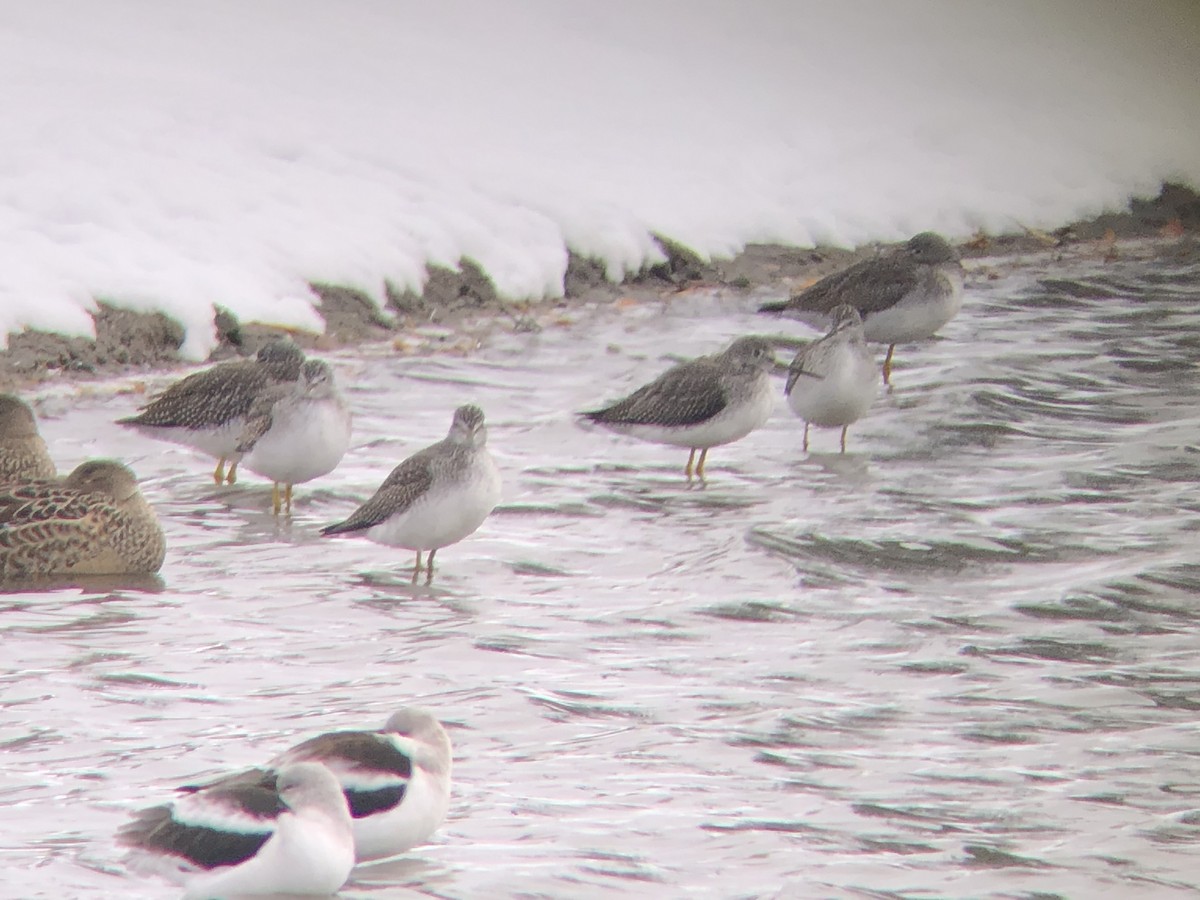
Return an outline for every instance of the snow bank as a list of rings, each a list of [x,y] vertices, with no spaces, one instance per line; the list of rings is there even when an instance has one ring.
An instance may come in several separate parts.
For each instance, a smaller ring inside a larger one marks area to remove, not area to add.
[[[561,294],[567,248],[602,259],[613,279],[658,257],[651,233],[663,233],[707,256],[732,254],[751,241],[852,244],[934,228],[950,234],[1054,226],[1155,191],[1166,177],[1200,185],[1200,14],[1192,2],[1096,5],[1092,0],[825,4],[683,0],[450,0],[229,0],[175,5],[146,0],[43,0],[0,11],[0,100],[7,138],[0,145],[0,234],[6,253],[0,276],[0,335],[27,327],[90,335],[93,298],[176,316],[187,328],[186,354],[200,359],[213,346],[212,305],[217,302],[244,319],[320,329],[308,281],[342,283],[381,297],[384,279],[419,289],[427,262],[453,266],[463,255],[476,259],[506,296],[539,297]]]

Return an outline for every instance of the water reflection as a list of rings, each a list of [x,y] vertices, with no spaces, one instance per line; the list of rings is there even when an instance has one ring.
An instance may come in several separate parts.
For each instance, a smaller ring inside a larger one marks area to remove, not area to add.
[[[706,485],[687,485],[669,449],[579,428],[574,411],[646,381],[673,359],[711,351],[741,332],[812,333],[752,316],[758,298],[727,297],[593,312],[573,327],[499,336],[475,359],[411,359],[379,346],[334,358],[356,413],[354,445],[337,472],[300,490],[295,517],[279,523],[269,513],[269,485],[247,478],[231,489],[205,483],[206,465],[184,450],[147,445],[110,423],[133,404],[115,385],[47,403],[42,426],[62,469],[96,454],[128,458],[163,519],[171,549],[157,584],[29,585],[1,596],[0,846],[11,896],[174,897],[173,887],[126,876],[110,836],[128,812],[193,777],[255,763],[313,732],[365,726],[408,701],[439,709],[454,728],[457,786],[450,820],[436,842],[400,860],[358,870],[342,896],[569,896],[604,892],[756,896],[1190,895],[1200,888],[1194,861],[1200,759],[1195,750],[1200,573],[1193,548],[1200,525],[1199,270],[1179,264],[1122,262],[1101,269],[1056,267],[974,284],[963,312],[938,339],[902,354],[893,388],[856,427],[851,454],[799,453],[800,428],[782,403],[767,427],[715,455]],[[483,405],[506,483],[504,503],[475,536],[442,552],[433,588],[408,583],[409,557],[366,542],[322,540],[317,532],[363,499],[398,460],[442,435],[447,412],[465,401]]]

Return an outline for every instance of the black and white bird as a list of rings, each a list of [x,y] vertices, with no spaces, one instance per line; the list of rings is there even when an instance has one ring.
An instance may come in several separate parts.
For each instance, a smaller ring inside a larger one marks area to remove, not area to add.
[[[759,337],[747,336],[738,338],[722,352],[680,363],[626,397],[603,408],[582,413],[585,418],[613,431],[651,442],[689,448],[690,452],[684,475],[690,480],[698,450],[699,458],[694,470],[697,477],[703,480],[708,449],[741,439],[764,424],[774,410],[775,398],[769,374],[776,361],[770,343]]]
[[[846,452],[846,436],[849,425],[857,421],[867,412],[878,393],[880,375],[872,353],[865,343],[861,318],[853,307],[843,304],[831,310],[833,324],[826,335],[800,349],[790,365],[784,394],[792,411],[804,421],[803,450],[808,451],[810,425],[841,428],[841,452]]]
[[[281,767],[266,784],[252,781],[216,785],[181,798],[171,804],[144,810],[118,832],[118,842],[130,848],[129,863],[131,870],[162,875],[186,885],[185,900],[203,900],[267,894],[329,895],[343,887],[355,863],[354,834],[349,809],[336,777],[324,766],[313,762],[301,762]]]
[[[443,822],[448,811],[452,769],[452,744],[442,724],[427,710],[407,706],[394,712],[380,730],[353,730],[324,733],[304,741],[279,754],[264,767],[238,773],[201,785],[182,788],[201,793],[243,785],[269,787],[278,772],[298,763],[321,763],[332,772],[344,793],[352,817],[357,860],[361,862],[395,856],[427,840]]]
[[[883,381],[889,385],[894,348],[898,344],[928,338],[958,314],[962,305],[964,272],[957,252],[941,235],[923,231],[889,254],[862,261],[826,277],[786,300],[762,305],[758,312],[781,314],[820,328],[828,327],[832,310],[842,304],[853,306],[861,315],[866,341],[889,344],[883,368]]]
[[[429,551],[426,570],[426,584],[432,581],[436,550],[462,540],[478,529],[501,498],[501,476],[487,448],[487,430],[482,410],[476,405],[463,405],[455,411],[447,437],[415,453],[395,467],[373,496],[342,522],[322,528],[323,535],[360,533],[375,542],[417,552],[412,581],[416,584],[422,569],[422,551]]]
[[[295,382],[305,361],[304,352],[291,340],[277,339],[260,348],[254,360],[239,360],[220,364],[188,376],[174,383],[143,407],[137,415],[118,420],[118,424],[133,427],[144,435],[189,446],[217,459],[218,464],[213,474],[215,483],[235,484],[237,464],[241,455],[236,448],[252,406],[262,391],[274,384]]]

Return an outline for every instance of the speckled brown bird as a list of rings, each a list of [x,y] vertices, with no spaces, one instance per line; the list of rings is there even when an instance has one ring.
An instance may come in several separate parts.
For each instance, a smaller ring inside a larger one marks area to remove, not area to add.
[[[133,427],[145,435],[190,446],[219,460],[212,477],[216,483],[235,483],[237,464],[241,457],[236,448],[250,409],[261,393],[275,384],[294,382],[300,375],[305,359],[303,351],[290,340],[280,339],[264,345],[253,360],[240,360],[221,364],[186,377],[173,384],[155,398],[136,415],[118,420],[119,424]],[[227,461],[231,464],[227,473],[224,468]]]
[[[12,394],[0,394],[0,483],[55,478],[56,470],[46,444],[39,434],[34,414],[26,403]]]
[[[165,539],[154,512],[140,492],[134,472],[115,460],[93,460],[83,463],[62,480],[0,485],[0,580],[17,580],[47,575],[105,575],[154,573],[161,567],[165,553]]]
[[[443,822],[449,807],[451,787],[452,743],[442,724],[427,710],[405,706],[391,715],[381,729],[326,732],[305,740],[278,755],[265,766],[233,774],[202,784],[185,786],[179,790],[190,793],[201,793],[247,785],[272,786],[277,773],[285,766],[303,762],[318,762],[328,767],[341,785],[353,819],[356,855],[359,862],[392,857],[426,841]]]

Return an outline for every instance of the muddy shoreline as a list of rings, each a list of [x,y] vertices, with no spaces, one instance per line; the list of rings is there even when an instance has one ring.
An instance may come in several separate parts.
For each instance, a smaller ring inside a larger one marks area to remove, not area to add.
[[[218,307],[214,319],[220,341],[209,361],[253,354],[264,341],[286,332],[308,349],[327,350],[369,342],[391,341],[398,354],[471,353],[495,330],[537,330],[559,322],[567,311],[584,306],[660,300],[702,289],[748,294],[789,293],[880,249],[874,245],[851,251],[833,248],[802,248],[762,244],[750,245],[734,258],[706,261],[665,237],[658,238],[667,260],[619,283],[608,281],[599,262],[570,254],[562,298],[539,301],[514,301],[499,297],[487,276],[468,258],[461,261],[459,271],[432,267],[421,295],[387,286],[384,310],[359,290],[336,285],[312,284],[327,330],[321,334],[242,322]],[[1118,260],[1134,241],[1140,254],[1200,261],[1200,196],[1188,187],[1167,183],[1156,199],[1132,201],[1127,210],[1081,221],[1048,233],[1032,231],[996,236],[979,234],[959,246],[971,278],[987,278],[1019,267],[1029,258]],[[161,313],[137,313],[106,302],[98,303],[95,341],[30,330],[10,335],[8,349],[0,352],[0,390],[19,390],[50,380],[81,381],[177,368],[193,364],[179,357],[183,326]]]

